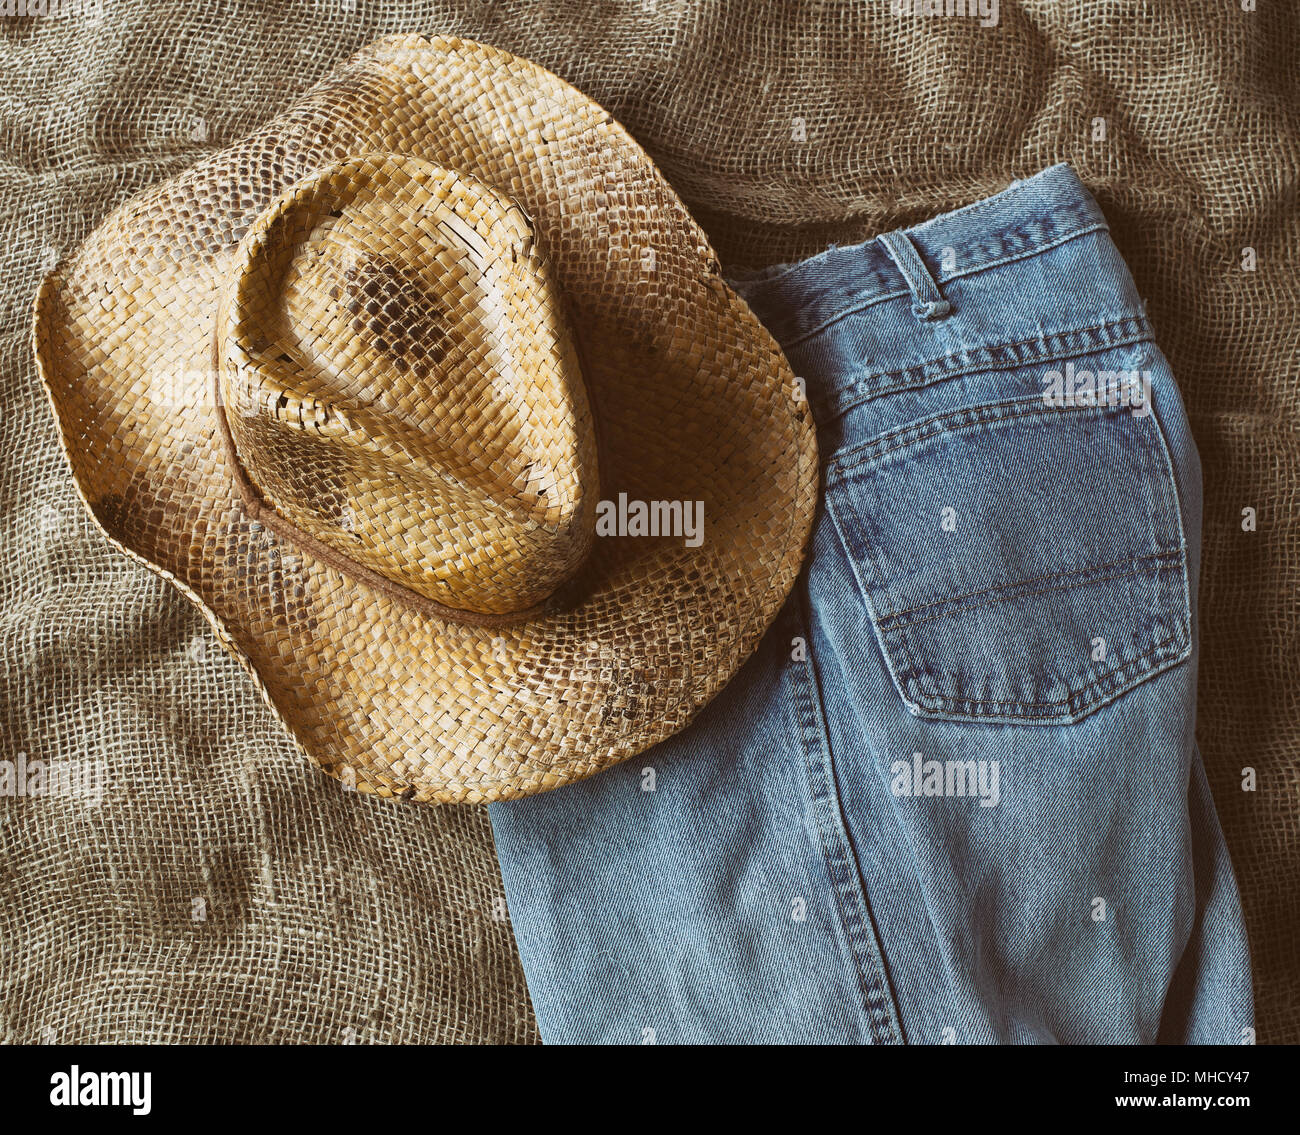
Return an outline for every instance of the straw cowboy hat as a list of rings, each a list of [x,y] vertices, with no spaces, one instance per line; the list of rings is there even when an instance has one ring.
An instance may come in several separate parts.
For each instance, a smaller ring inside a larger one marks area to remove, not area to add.
[[[683,728],[749,657],[795,581],[816,504],[817,466],[812,420],[778,347],[722,278],[707,239],[645,153],[601,107],[541,67],[472,41],[411,36],[385,39],[362,51],[254,134],[121,205],[43,284],[35,303],[34,347],[78,488],[95,520],[118,547],[173,582],[199,606],[308,756],[361,791],[431,802],[482,802],[551,789],[632,756]]]

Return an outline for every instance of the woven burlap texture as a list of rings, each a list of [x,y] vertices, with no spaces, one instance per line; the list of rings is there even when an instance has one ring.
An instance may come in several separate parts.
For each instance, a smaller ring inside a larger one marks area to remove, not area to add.
[[[731,267],[786,260],[974,201],[1057,160],[1070,160],[1101,201],[1180,380],[1204,463],[1206,492],[1199,739],[1243,891],[1255,963],[1260,1041],[1300,1041],[1300,727],[1298,723],[1297,342],[1300,128],[1293,83],[1300,16],[1280,5],[1002,0],[995,27],[968,17],[896,14],[892,4],[627,2],[410,4],[335,0],[259,7],[104,2],[98,22],[72,16],[4,19],[0,127],[4,269],[0,590],[4,756],[98,759],[128,787],[95,808],[76,801],[2,801],[2,1033],[10,1040],[531,1040],[535,1035],[500,899],[486,815],[470,808],[403,809],[346,794],[297,755],[233,660],[226,659],[185,599],[103,542],[77,504],[28,352],[27,309],[39,278],[118,202],[255,128],[357,48],[386,33],[447,32],[487,41],[544,64],[602,103],[649,149]],[[1244,767],[1256,769],[1257,790],[1241,791]]]

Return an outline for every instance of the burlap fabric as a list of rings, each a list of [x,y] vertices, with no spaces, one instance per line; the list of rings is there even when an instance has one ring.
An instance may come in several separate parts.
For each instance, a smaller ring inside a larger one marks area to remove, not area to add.
[[[1199,738],[1243,890],[1255,957],[1260,1041],[1300,1041],[1300,765],[1297,486],[1297,172],[1300,126],[1294,83],[1300,16],[1281,3],[1153,4],[1141,0],[1001,2],[997,23],[876,4],[686,2],[381,4],[371,0],[155,8],[150,2],[105,3],[98,23],[77,16],[5,18],[0,63],[1,226],[4,242],[0,622],[3,626],[3,754],[104,761],[113,786],[97,808],[77,799],[0,801],[3,876],[0,981],[4,1036],[13,1040],[530,1040],[535,1035],[506,923],[494,919],[499,892],[486,818],[479,810],[400,807],[348,796],[294,753],[235,664],[223,656],[183,597],[107,548],[77,507],[29,356],[25,313],[40,274],[118,201],[248,131],[369,39],[401,31],[447,31],[487,41],[541,62],[604,104],[652,152],[731,267],[788,259],[969,203],[1057,160],[1071,160],[1104,207],[1181,382],[1204,463],[1206,488]],[[1255,791],[1241,790],[1245,767],[1255,769]]]

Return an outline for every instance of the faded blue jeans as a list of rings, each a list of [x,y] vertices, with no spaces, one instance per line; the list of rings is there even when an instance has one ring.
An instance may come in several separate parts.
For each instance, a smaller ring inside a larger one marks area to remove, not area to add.
[[[861,245],[835,249],[735,285],[785,349],[819,425],[824,494],[805,573],[753,659],[683,734],[597,777],[543,795],[491,806],[510,913],[542,1034],[547,1043],[1243,1043],[1254,1024],[1249,960],[1238,893],[1194,736],[1202,474],[1177,387],[1098,207],[1068,166],[1056,166],[983,202]]]

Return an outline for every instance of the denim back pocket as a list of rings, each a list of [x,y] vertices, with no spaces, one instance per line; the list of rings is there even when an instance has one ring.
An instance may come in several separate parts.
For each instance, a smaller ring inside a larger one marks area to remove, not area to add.
[[[1025,724],[1075,723],[1151,675],[1184,660],[1191,650],[1186,548],[1170,456],[1155,415],[1123,406],[1048,405],[1041,394],[954,411],[903,426],[837,455],[828,467],[826,499],[864,596],[893,681],[910,711],[921,716]]]

